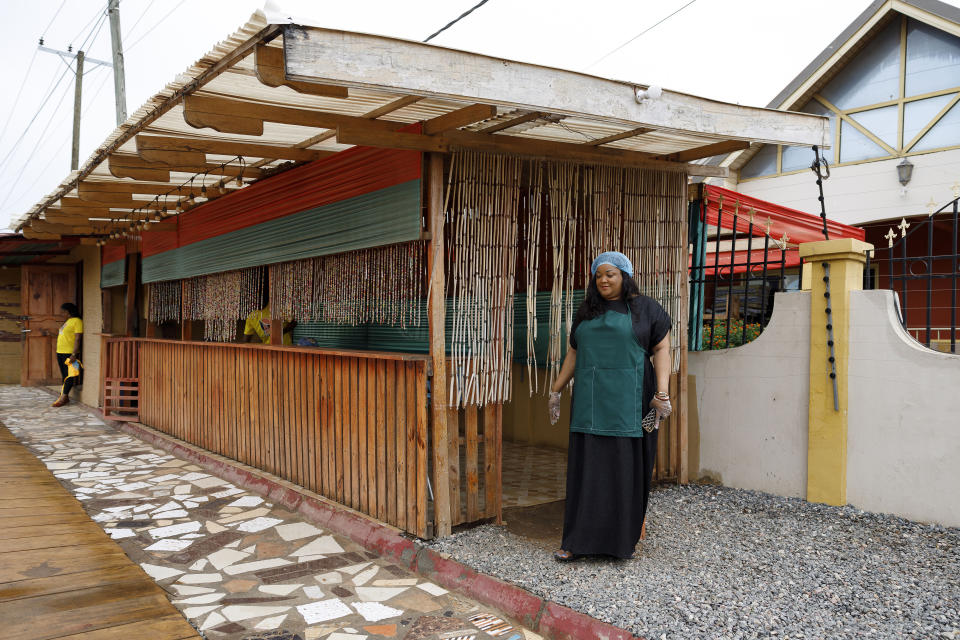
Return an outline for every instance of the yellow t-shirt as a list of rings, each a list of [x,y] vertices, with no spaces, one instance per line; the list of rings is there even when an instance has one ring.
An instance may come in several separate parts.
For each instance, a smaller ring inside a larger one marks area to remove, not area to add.
[[[81,319],[77,317],[71,317],[62,325],[59,331],[57,341],[57,353],[64,354],[69,354],[73,353],[76,343],[76,335],[82,335],[83,331],[83,324]]]
[[[255,335],[260,339],[263,344],[271,344],[271,314],[269,306],[263,309],[255,311],[247,316],[244,329],[244,335]],[[292,337],[290,331],[283,334],[283,345],[292,345]]]

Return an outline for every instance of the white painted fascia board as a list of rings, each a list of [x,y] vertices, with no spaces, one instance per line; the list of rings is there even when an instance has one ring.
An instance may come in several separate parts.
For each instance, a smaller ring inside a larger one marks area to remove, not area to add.
[[[475,102],[588,118],[629,127],[648,126],[661,131],[701,135],[708,139],[756,141],[777,144],[810,146],[830,144],[826,117],[730,104],[665,90],[660,98],[637,101],[635,91],[647,86],[612,80],[571,71],[494,58],[479,54],[399,39],[320,28],[289,25],[284,27],[286,74],[290,79],[468,102]]]

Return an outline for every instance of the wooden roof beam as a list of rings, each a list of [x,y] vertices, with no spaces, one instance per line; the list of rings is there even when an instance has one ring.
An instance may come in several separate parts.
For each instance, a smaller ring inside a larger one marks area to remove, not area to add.
[[[502,122],[496,123],[478,130],[478,133],[484,133],[488,134],[500,131],[531,122],[544,117],[547,114],[536,112],[527,113]]]
[[[403,132],[386,132],[354,126],[337,129],[338,143],[417,150],[427,152],[447,152],[459,148],[501,153],[512,153],[529,156],[592,163],[611,164],[680,172],[690,175],[724,177],[728,175],[728,168],[694,165],[658,160],[649,154],[619,149],[587,147],[581,144],[547,141],[502,135],[496,136],[457,130],[432,136]]]
[[[665,90],[659,98],[637,98],[637,92],[647,86],[597,77],[577,72],[512,61],[400,39],[314,27],[286,25],[282,28],[287,79],[469,102],[482,102],[510,108],[583,118],[630,127],[646,127],[687,135],[698,135],[718,141],[735,139],[786,145],[829,147],[832,139],[826,117],[732,104]]]
[[[260,82],[268,86],[275,87],[285,86],[300,93],[337,98],[349,98],[347,87],[288,80],[285,75],[284,49],[277,47],[272,47],[265,44],[258,44],[255,49],[255,75]]]
[[[262,169],[254,167],[231,164],[224,166],[216,163],[184,164],[176,164],[172,165],[165,163],[148,161],[136,155],[116,153],[109,156],[108,163],[109,171],[114,177],[131,179],[152,182],[170,182],[170,172],[179,172],[199,174],[207,172],[211,175],[220,175],[226,177],[238,177],[242,171],[243,178],[256,179],[262,178]],[[171,189],[175,189],[177,185],[171,185]]]
[[[42,220],[32,220],[29,226],[34,230],[43,233],[57,234],[62,235],[98,235],[110,233],[119,229],[111,222],[91,223],[84,225],[65,225],[49,223]]]
[[[247,135],[263,135],[263,121],[294,125],[330,129],[364,119],[356,117],[317,111],[207,96],[190,95],[185,98],[183,110],[184,120],[190,125],[197,128],[209,127],[220,132]],[[385,130],[395,130],[405,126],[405,123],[376,120],[377,124]]]
[[[82,226],[93,223],[100,222],[92,219],[66,215],[58,215],[49,211],[44,213],[42,220],[54,224],[73,226],[75,225]],[[112,223],[123,227],[129,226],[134,221],[123,219],[125,220],[111,220]]]
[[[171,184],[154,184],[139,182],[119,182],[81,181],[78,186],[78,196],[83,200],[94,201],[103,194],[131,195],[163,195],[181,190],[185,197],[189,191],[189,185]],[[225,186],[228,191],[237,190],[228,185],[233,184],[230,180]],[[207,183],[208,188],[212,186],[216,188],[216,183]],[[196,182],[194,189],[198,189],[202,183]]]
[[[34,229],[27,223],[21,230],[22,235],[27,239],[40,240],[61,240],[62,236],[58,233],[42,232]]]
[[[327,157],[336,153],[271,145],[219,140],[185,138],[165,136],[145,135],[136,135],[137,154],[146,161],[167,163],[173,166],[180,165],[204,165],[206,161],[205,155],[209,153],[219,155],[279,159],[305,162]]]
[[[750,144],[749,142],[736,140],[715,143],[674,153],[659,156],[659,159],[677,162],[689,162],[695,160],[724,154],[748,148]]]
[[[126,193],[109,191],[91,191],[89,187],[78,189],[78,197],[82,201],[100,206],[116,208],[135,208],[133,197],[134,193],[142,195],[151,194],[159,197],[161,201],[173,199],[186,198],[192,193],[194,197],[205,196],[209,201],[238,189],[224,187],[227,193],[220,193],[218,186],[214,184],[207,185],[204,193],[204,184],[197,182],[193,186],[189,184],[176,186],[170,185],[155,189],[141,190],[134,189]]]
[[[445,131],[458,128],[495,117],[497,113],[497,106],[484,104],[473,104],[423,122],[423,133],[431,135]]]
[[[104,210],[104,204],[96,202],[90,202],[72,197],[63,197],[60,201],[62,209],[85,210]],[[132,197],[129,201],[121,205],[109,205],[107,209],[114,208],[116,209],[127,210],[143,208],[158,208],[157,202],[153,200],[133,200]],[[161,205],[163,201],[161,197],[160,201]]]
[[[585,146],[599,146],[613,142],[637,136],[654,131],[654,129],[646,127],[640,127],[594,140],[584,143]]]

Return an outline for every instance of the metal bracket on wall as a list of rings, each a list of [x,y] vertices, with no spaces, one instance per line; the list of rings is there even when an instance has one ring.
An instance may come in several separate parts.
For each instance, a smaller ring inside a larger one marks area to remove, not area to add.
[[[824,296],[826,300],[826,306],[825,311],[827,319],[826,329],[828,338],[830,371],[829,376],[832,382],[834,406],[834,411],[839,411],[836,361],[831,302],[830,297],[830,265],[824,261],[822,264],[824,271],[823,280],[825,284],[825,289]]]

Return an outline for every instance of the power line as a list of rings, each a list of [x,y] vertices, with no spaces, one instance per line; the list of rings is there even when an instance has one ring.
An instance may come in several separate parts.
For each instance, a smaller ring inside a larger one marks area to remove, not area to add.
[[[63,1],[48,23],[44,29],[41,33],[41,38],[43,37],[52,25],[53,23],[59,15],[65,5],[67,0],[63,0]]]
[[[158,21],[154,23],[152,27],[135,41],[131,44],[125,47],[125,53],[130,51],[132,49],[152,32],[181,6],[186,2],[186,0],[182,0]]]
[[[39,49],[34,49],[34,51],[19,89],[7,118],[0,133],[0,142],[4,138],[14,113],[15,113],[24,89],[30,76],[31,71]],[[40,38],[41,44],[46,33],[60,14],[67,0],[63,1],[41,33]]]
[[[585,69],[589,69],[644,35],[670,18],[696,2],[696,0],[690,0],[689,2],[676,10],[659,21],[625,42],[584,68]]]
[[[448,29],[480,7],[488,2],[488,0],[481,0],[480,2],[434,33],[426,38],[423,42],[426,43],[444,31]]]
[[[95,13],[91,19],[78,31],[76,35],[72,38],[71,43],[77,41],[83,33],[88,31],[98,18],[106,13],[106,4],[102,9]]]
[[[37,156],[32,155],[26,162],[22,163],[21,168],[7,192],[2,202],[0,202],[0,208],[2,208],[11,197],[13,190],[13,186],[17,184],[22,176],[26,168],[30,163],[31,160]],[[69,84],[66,90],[64,92],[53,111],[50,118],[39,137],[40,141],[42,139],[57,113],[57,111],[67,95],[69,94]]]
[[[146,15],[152,7],[155,1],[156,0],[151,0],[140,16],[129,30],[126,37],[129,38]]]
[[[53,90],[44,101],[18,139],[8,153],[0,163],[0,169],[7,163],[34,123],[49,99],[69,70],[69,65],[64,71]],[[94,31],[90,32],[78,49],[81,50],[94,41],[99,34],[107,14],[103,14]],[[57,114],[59,108],[69,91],[65,91],[50,116],[39,137],[42,140]],[[19,172],[12,184],[17,183],[27,167],[35,156],[23,163]],[[7,189],[7,193],[0,205],[1,209],[11,197],[12,189]]]

